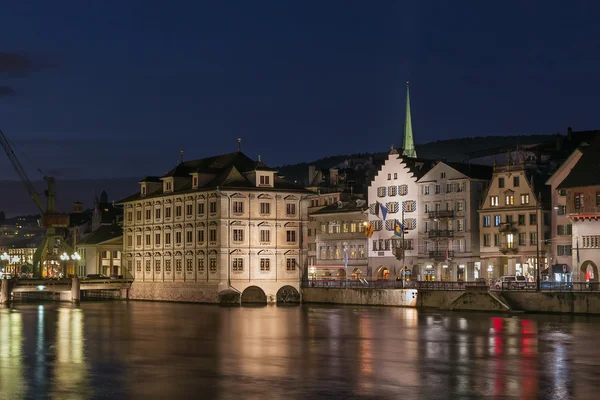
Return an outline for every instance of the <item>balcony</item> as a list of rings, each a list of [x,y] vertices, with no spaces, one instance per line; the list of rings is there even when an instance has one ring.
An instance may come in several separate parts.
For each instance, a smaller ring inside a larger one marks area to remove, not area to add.
[[[517,254],[518,252],[518,248],[516,247],[508,247],[505,245],[503,245],[499,247],[499,251],[503,254],[505,255],[512,254]]]
[[[454,232],[451,230],[430,230],[429,233],[429,238],[449,238],[453,237]]]
[[[438,210],[434,211],[429,211],[427,216],[431,219],[452,218],[454,217],[454,211],[450,210]]]
[[[515,223],[509,222],[511,223],[504,223],[500,224],[499,228],[499,232],[502,233],[517,233],[518,231],[518,229]]]
[[[453,258],[454,256],[454,251],[450,250],[438,250],[434,251],[429,251],[429,258],[436,260],[444,260],[447,258]]]

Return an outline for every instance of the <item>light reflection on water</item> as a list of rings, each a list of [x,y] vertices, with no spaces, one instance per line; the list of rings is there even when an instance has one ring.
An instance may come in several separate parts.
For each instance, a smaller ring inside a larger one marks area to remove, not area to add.
[[[0,399],[45,398],[55,399],[124,398],[288,399],[341,398],[374,399],[382,398],[431,399],[496,397],[526,399],[544,398],[551,399],[594,398],[600,386],[600,351],[592,344],[600,324],[599,318],[524,315],[515,317],[474,314],[420,312],[414,309],[319,306],[229,308],[186,304],[99,302],[74,307],[49,304],[0,309]]]

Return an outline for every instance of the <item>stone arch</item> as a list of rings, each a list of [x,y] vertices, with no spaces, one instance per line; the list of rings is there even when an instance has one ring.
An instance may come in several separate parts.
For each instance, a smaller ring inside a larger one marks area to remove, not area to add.
[[[300,303],[300,293],[292,286],[287,285],[282,287],[278,290],[276,296],[276,300],[278,304],[283,303]]]
[[[388,268],[383,266],[380,266],[377,270],[376,275],[377,279],[385,279],[385,280],[389,279],[390,275],[390,272]]]
[[[267,304],[267,297],[264,291],[260,287],[256,286],[250,286],[244,290],[241,296],[241,303]]]
[[[590,279],[590,282],[598,282],[599,280],[598,273],[598,269],[596,265],[593,261],[589,260],[587,260],[582,263],[580,268],[581,274],[581,280],[584,281],[586,280],[586,271],[589,269],[593,274],[593,278]]]
[[[360,268],[355,268],[352,272],[351,276],[353,280],[354,279],[361,279],[362,277],[362,272]]]
[[[241,296],[239,292],[229,289],[228,289],[218,293],[219,303],[222,305],[239,305],[240,303],[240,296]]]

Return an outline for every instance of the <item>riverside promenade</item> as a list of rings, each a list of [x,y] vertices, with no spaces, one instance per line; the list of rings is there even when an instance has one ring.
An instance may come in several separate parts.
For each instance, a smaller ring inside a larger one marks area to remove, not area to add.
[[[404,289],[402,281],[365,282],[354,281],[349,284],[343,281],[312,281],[302,283],[302,302],[307,303],[317,303],[426,308],[455,311],[525,312],[600,315],[600,291],[595,285],[583,283],[557,284],[546,284],[538,291],[535,286],[494,288],[474,282],[417,282]]]

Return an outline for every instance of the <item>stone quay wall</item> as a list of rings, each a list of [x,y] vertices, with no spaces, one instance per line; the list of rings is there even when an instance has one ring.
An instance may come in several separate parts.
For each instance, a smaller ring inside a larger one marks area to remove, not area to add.
[[[219,303],[218,285],[201,284],[194,282],[187,283],[185,282],[172,283],[154,282],[144,282],[134,281],[130,289],[127,297],[131,300],[171,301],[176,302],[215,303]]]
[[[502,293],[501,298],[514,310],[529,312],[552,313],[577,314],[600,314],[600,292],[524,292],[512,291]]]
[[[302,288],[302,302],[307,303],[341,304],[356,305],[390,306],[415,307],[417,302],[417,291],[413,289],[354,289],[350,288],[346,289],[334,288]]]

